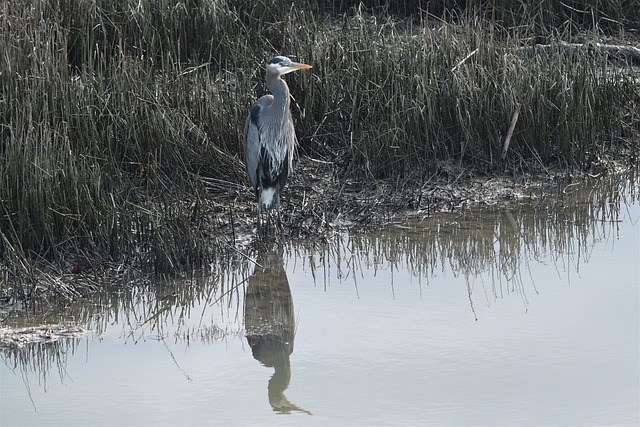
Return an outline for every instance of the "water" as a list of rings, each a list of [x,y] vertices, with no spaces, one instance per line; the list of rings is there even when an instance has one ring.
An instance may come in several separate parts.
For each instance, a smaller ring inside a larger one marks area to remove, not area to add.
[[[92,329],[87,335],[2,351],[0,425],[561,425],[637,425],[640,421],[640,225],[638,185],[612,180],[586,186],[562,188],[557,199],[457,214],[445,214],[419,221],[395,224],[375,232],[340,235],[326,243],[286,242],[281,249],[238,258],[234,265],[214,266],[203,274],[124,292],[103,294],[32,318],[50,323],[73,322]],[[3,326],[25,322],[23,316],[6,319]]]

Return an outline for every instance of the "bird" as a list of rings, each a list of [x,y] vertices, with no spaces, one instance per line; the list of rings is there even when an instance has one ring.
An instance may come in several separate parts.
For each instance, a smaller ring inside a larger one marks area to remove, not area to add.
[[[295,129],[290,110],[290,91],[282,76],[293,71],[312,68],[311,65],[295,62],[284,56],[276,56],[268,61],[266,65],[266,81],[267,87],[271,93],[261,96],[251,108],[244,127],[244,150],[246,170],[250,183],[254,191],[259,214],[266,212],[279,205],[280,197],[284,189],[292,164],[296,141]]]

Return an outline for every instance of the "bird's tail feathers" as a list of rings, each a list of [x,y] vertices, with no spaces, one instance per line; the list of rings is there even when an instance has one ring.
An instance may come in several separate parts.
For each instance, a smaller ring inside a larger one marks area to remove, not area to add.
[[[261,211],[266,211],[277,205],[278,201],[277,187],[267,187],[263,188],[260,194],[259,205]]]

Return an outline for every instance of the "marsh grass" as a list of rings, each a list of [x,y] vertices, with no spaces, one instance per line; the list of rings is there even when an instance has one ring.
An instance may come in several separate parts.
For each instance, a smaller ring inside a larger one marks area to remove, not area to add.
[[[500,8],[465,9],[457,4],[446,11],[440,2],[321,2],[192,0],[181,2],[167,0],[149,1],[66,0],[59,2],[4,2],[0,9],[0,216],[2,284],[19,280],[26,295],[34,292],[40,267],[64,273],[73,264],[92,266],[113,263],[159,272],[180,271],[202,265],[234,244],[227,231],[235,213],[250,211],[251,196],[244,184],[241,138],[245,115],[254,99],[265,93],[262,63],[278,52],[313,64],[313,71],[289,77],[301,154],[328,162],[338,168],[340,180],[365,184],[390,179],[420,187],[448,161],[486,173],[527,172],[557,165],[569,168],[591,168],[604,154],[630,148],[640,132],[640,90],[631,68],[595,52],[571,53],[560,48],[543,54],[521,49],[541,37],[545,39],[600,38],[602,21],[609,32],[623,31],[627,22],[619,11],[635,7],[633,2],[616,1],[592,10],[591,19],[571,19],[577,12],[542,2],[537,9],[523,14],[525,2],[502,2]],[[522,109],[505,161],[497,160],[515,110]],[[560,18],[572,25],[555,25]]]

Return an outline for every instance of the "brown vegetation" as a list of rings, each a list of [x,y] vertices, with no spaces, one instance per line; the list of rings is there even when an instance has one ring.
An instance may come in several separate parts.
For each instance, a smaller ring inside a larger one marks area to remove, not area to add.
[[[56,284],[56,273],[116,264],[157,272],[176,272],[195,268],[234,249],[254,225],[253,203],[244,178],[240,132],[251,101],[265,92],[262,67],[268,58],[280,52],[314,65],[314,73],[289,78],[302,160],[285,193],[284,222],[289,235],[312,235],[338,224],[376,224],[408,209],[426,213],[460,204],[446,192],[469,177],[507,176],[521,186],[534,174],[550,177],[550,170],[600,172],[607,157],[635,165],[640,127],[640,88],[635,65],[595,50],[569,52],[553,40],[577,42],[632,38],[639,23],[627,20],[639,6],[634,1],[592,2],[538,2],[532,10],[520,1],[502,2],[499,8],[480,1],[471,10],[456,2],[446,10],[443,2],[315,1],[136,1],[67,0],[59,2],[4,2],[0,19],[0,287],[15,298],[28,298]],[[520,49],[539,43],[552,46],[541,50]]]

